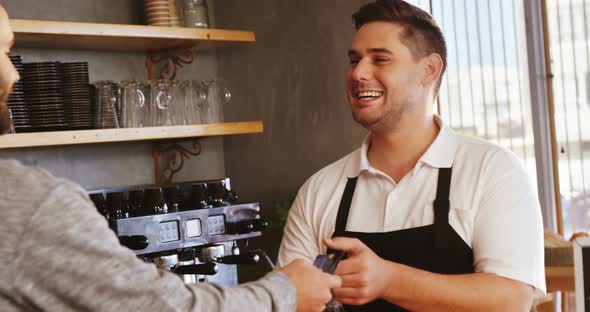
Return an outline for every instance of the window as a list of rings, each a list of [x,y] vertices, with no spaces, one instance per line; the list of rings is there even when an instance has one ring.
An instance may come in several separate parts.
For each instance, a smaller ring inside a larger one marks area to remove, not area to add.
[[[441,116],[445,122],[458,132],[494,141],[516,153],[523,161],[532,179],[536,179],[536,169],[527,60],[523,2],[518,0],[416,0],[412,3],[432,13],[445,35],[448,47],[447,71],[441,87],[438,102]]]
[[[431,13],[442,28],[447,40],[448,50],[447,70],[438,99],[439,112],[444,121],[458,132],[494,141],[516,153],[523,161],[531,177],[536,180],[535,148],[532,121],[524,6],[524,0],[414,0],[410,2]],[[590,158],[590,100],[590,0],[547,0],[549,51],[551,64],[555,126],[558,155],[557,161],[564,228],[564,235],[567,239],[576,231],[590,231]]]
[[[590,155],[590,120],[588,82],[590,70],[590,0],[547,0],[550,54],[553,77],[552,82],[554,93],[555,120],[560,190],[565,237],[568,238],[575,232],[581,231],[588,232],[590,223],[590,160],[586,158]]]

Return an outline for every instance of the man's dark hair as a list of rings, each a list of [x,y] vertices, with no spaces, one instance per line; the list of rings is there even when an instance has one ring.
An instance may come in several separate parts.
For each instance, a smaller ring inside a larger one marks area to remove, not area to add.
[[[440,87],[443,75],[446,69],[447,59],[447,51],[446,42],[440,28],[434,20],[431,15],[417,7],[400,0],[376,0],[375,2],[364,5],[352,16],[357,30],[367,23],[376,22],[389,22],[397,24],[403,27],[403,31],[400,39],[404,45],[408,47],[416,61],[433,53],[439,54],[443,61],[443,66],[440,77],[435,86],[435,95],[438,94]]]

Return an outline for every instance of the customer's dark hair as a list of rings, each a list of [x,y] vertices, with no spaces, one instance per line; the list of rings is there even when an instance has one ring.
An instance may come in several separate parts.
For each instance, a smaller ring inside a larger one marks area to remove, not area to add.
[[[447,59],[447,48],[443,33],[431,15],[417,7],[401,0],[376,0],[375,2],[364,5],[352,16],[357,30],[367,23],[382,21],[394,23],[403,27],[403,31],[400,39],[404,45],[408,47],[416,61],[424,57],[434,53],[439,54],[443,61],[443,66],[440,77],[435,86],[435,95],[438,94],[443,75],[446,69]]]

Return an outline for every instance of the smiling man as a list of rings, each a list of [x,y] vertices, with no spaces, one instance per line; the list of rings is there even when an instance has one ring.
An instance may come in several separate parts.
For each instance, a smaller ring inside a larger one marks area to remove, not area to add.
[[[333,290],[334,298],[346,305],[347,311],[529,311],[534,296],[545,293],[542,220],[538,200],[524,168],[513,153],[495,144],[457,134],[432,113],[446,64],[446,44],[442,32],[429,14],[401,0],[377,0],[362,7],[353,17],[357,30],[348,54],[350,63],[346,81],[348,99],[354,120],[370,131],[360,148],[312,176],[301,188],[290,212],[279,254],[279,265],[300,257],[311,259],[328,248],[346,251],[349,257],[338,265],[336,272],[342,279],[342,287]]]

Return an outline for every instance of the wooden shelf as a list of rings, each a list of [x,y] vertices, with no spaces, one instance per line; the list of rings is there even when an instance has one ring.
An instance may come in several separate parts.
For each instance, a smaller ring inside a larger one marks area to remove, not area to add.
[[[230,43],[255,41],[255,34],[250,31],[211,29],[176,27],[165,27],[132,25],[88,23],[33,20],[11,19],[10,23],[15,35],[15,47],[20,48],[43,48],[66,49],[101,50],[114,51],[156,51],[192,47],[206,48],[222,46]]]
[[[51,146],[107,143],[137,141],[148,141],[202,137],[218,136],[229,135],[263,133],[263,123],[259,121],[209,124],[182,126],[158,127],[90,130],[45,132],[8,134],[0,136],[0,149]]]

